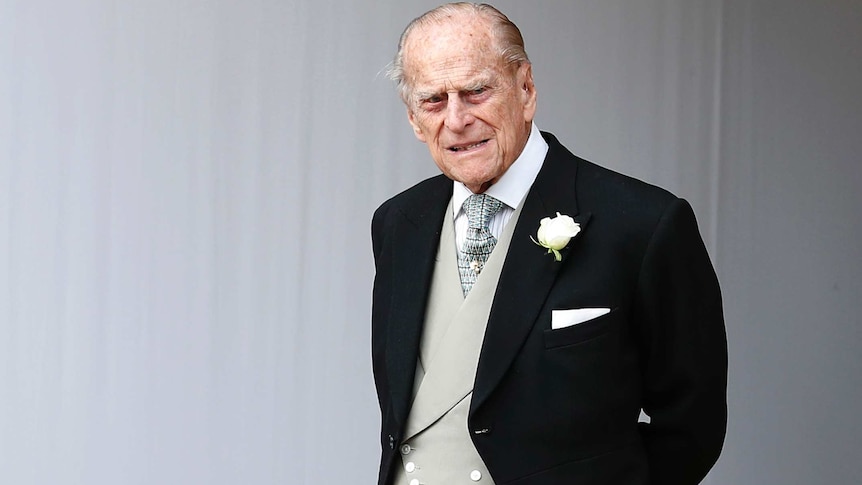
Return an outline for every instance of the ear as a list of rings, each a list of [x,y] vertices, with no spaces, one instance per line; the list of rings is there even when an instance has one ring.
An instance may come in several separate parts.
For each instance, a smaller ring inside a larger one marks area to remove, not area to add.
[[[408,107],[407,110],[408,119],[413,129],[414,133],[418,140],[424,143],[426,142],[425,136],[415,118],[413,111]]]
[[[537,94],[532,75],[532,67],[530,63],[526,62],[519,69],[519,86],[524,108],[524,114],[525,122],[531,122],[535,116],[536,108]]]

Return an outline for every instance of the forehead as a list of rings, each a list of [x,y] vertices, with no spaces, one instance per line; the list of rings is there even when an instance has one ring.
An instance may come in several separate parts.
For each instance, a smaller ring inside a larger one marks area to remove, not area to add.
[[[502,61],[496,51],[493,34],[484,19],[473,17],[468,19],[460,18],[453,18],[449,21],[420,26],[409,35],[404,47],[404,64],[407,81],[413,88],[427,90],[456,89],[478,77],[490,75],[498,72],[502,67]]]

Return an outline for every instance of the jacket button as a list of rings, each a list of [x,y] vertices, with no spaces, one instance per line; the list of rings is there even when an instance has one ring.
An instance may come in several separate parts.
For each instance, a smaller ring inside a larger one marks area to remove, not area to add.
[[[475,482],[480,481],[482,476],[481,472],[478,470],[473,470],[470,474],[470,479]]]
[[[412,447],[408,444],[403,444],[400,448],[400,450],[401,454],[406,455],[407,455],[412,451]]]

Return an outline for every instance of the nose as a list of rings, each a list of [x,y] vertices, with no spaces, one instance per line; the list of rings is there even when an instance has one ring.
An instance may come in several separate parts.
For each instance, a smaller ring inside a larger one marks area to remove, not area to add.
[[[458,95],[450,95],[447,104],[447,108],[445,123],[447,128],[454,132],[461,132],[475,120],[470,111],[470,107]]]

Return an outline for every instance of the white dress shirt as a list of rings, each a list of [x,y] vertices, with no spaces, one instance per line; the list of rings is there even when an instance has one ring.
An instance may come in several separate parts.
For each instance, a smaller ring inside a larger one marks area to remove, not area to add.
[[[541,168],[548,150],[548,145],[542,137],[535,123],[533,121],[530,135],[521,154],[497,182],[483,192],[503,202],[503,208],[489,221],[489,230],[494,237],[498,238],[518,207],[522,203]],[[468,227],[467,215],[462,208],[464,201],[473,193],[460,182],[454,181],[452,201],[456,244],[459,252],[464,244]]]

